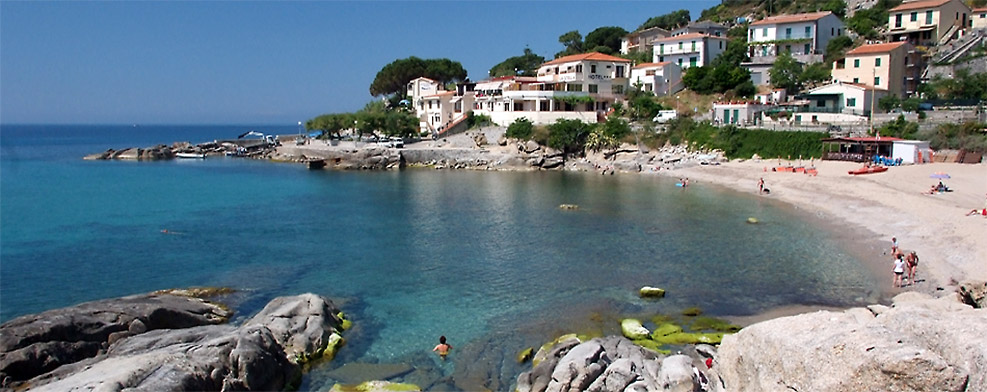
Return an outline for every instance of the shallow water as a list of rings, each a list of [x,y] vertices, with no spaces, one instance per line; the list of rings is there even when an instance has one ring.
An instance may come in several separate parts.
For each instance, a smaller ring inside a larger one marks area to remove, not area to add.
[[[232,137],[254,127],[4,127],[0,131],[0,239],[0,320],[86,301],[174,287],[231,286],[244,291],[234,299],[240,319],[248,317],[275,296],[312,292],[336,299],[356,323],[339,360],[313,368],[302,389],[326,389],[334,382],[326,373],[343,362],[409,363],[420,369],[404,378],[442,389],[486,366],[501,377],[500,389],[508,389],[519,367],[509,363],[516,351],[575,328],[614,328],[611,319],[623,314],[675,311],[697,305],[710,315],[751,314],[777,306],[796,304],[849,306],[875,302],[875,280],[839,239],[791,209],[760,198],[695,183],[687,189],[675,187],[671,179],[649,176],[546,172],[529,173],[414,170],[379,172],[310,171],[296,165],[223,158],[200,161],[136,162],[81,161],[81,156],[106,149]],[[439,335],[447,335],[456,348],[450,362],[442,363],[428,355]],[[663,286],[670,295],[660,301],[638,299],[635,291],[643,285]],[[580,205],[574,212],[557,209],[563,203]],[[760,224],[746,224],[747,217],[758,217]]]

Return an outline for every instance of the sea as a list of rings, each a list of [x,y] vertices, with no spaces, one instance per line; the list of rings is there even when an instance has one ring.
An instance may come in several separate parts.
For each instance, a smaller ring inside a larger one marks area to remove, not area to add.
[[[234,138],[250,130],[271,134],[297,134],[294,126],[1,125],[0,142],[0,321],[79,303],[170,288],[225,286],[238,290],[227,299],[236,311],[233,323],[244,321],[275,297],[311,292],[331,298],[355,324],[345,335],[347,343],[334,360],[314,364],[303,379],[300,390],[326,390],[335,383],[359,381],[359,374],[384,375],[433,390],[511,389],[518,374],[531,366],[515,362],[516,353],[569,332],[619,334],[620,317],[675,313],[696,306],[709,316],[751,315],[788,305],[855,306],[878,301],[878,280],[852,248],[847,234],[794,206],[700,182],[683,189],[673,179],[654,175],[613,175],[552,171],[516,172],[409,169],[382,171],[312,171],[301,165],[231,157],[147,162],[82,160],[84,155],[115,149]],[[449,359],[443,362],[430,352],[442,334],[455,347]],[[663,287],[668,295],[660,300],[638,298],[641,286]],[[339,370],[347,363],[368,364],[365,373]],[[559,209],[560,204],[578,204],[577,210]]]

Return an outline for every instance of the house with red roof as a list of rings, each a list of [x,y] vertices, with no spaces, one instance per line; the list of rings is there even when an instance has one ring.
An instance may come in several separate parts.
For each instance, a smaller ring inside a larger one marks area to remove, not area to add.
[[[980,30],[987,29],[987,7],[983,7],[981,8],[973,9],[971,13],[970,17],[969,28],[976,30]]]
[[[830,11],[772,16],[751,23],[748,28],[748,55],[751,61],[741,65],[751,72],[752,81],[756,85],[770,85],[770,79],[767,72],[778,55],[784,52],[790,53],[796,60],[804,64],[821,62],[827,45],[831,39],[845,34],[845,28],[841,20]]]
[[[630,81],[630,86],[639,88],[643,91],[652,93],[657,96],[663,96],[676,93],[684,88],[682,81],[682,69],[675,64],[666,61],[659,63],[644,63],[633,66],[631,70]]]
[[[832,83],[809,90],[802,98],[808,100],[808,105],[801,110],[796,116],[796,122],[848,122],[855,119],[844,115],[859,116],[871,116],[872,109],[876,110],[876,102],[888,94],[888,90],[860,84],[837,81]]]
[[[670,31],[657,27],[631,32],[622,38],[620,54],[627,54],[631,52],[640,51],[651,53],[655,41],[670,36]]]
[[[924,64],[922,54],[911,44],[906,41],[864,45],[847,52],[845,58],[834,61],[832,71],[832,78],[843,82],[856,83],[888,90],[892,94],[904,97],[916,95]]]
[[[661,39],[655,41],[653,63],[670,62],[677,65],[683,69],[708,65],[725,50],[727,41],[725,36],[715,36],[702,33],[689,33]]]
[[[971,12],[970,8],[960,0],[921,0],[907,2],[888,10],[888,36],[890,41],[897,41],[906,40],[914,45],[938,45],[958,35],[961,30],[967,26],[969,16]]]

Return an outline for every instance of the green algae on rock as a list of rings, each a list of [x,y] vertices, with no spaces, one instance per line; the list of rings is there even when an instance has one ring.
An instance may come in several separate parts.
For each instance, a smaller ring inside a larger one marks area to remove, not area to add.
[[[643,298],[661,298],[665,296],[665,290],[660,288],[648,286],[643,286],[639,291],[639,296]]]
[[[532,347],[528,347],[520,352],[516,358],[518,363],[524,363],[530,360],[531,360],[532,357],[534,353],[534,349]]]
[[[678,332],[667,335],[654,337],[653,340],[662,344],[680,345],[687,344],[719,344],[722,340],[724,333],[714,333]]]
[[[685,309],[680,313],[684,316],[691,317],[700,316],[703,312],[700,308],[696,307],[690,307]]]
[[[657,337],[661,337],[684,331],[681,326],[671,323],[664,323],[658,325],[652,333],[651,336],[652,339],[657,339]]]
[[[700,316],[695,319],[689,327],[691,330],[696,331],[711,330],[719,332],[737,332],[742,328],[738,325],[732,324],[725,320],[710,317]]]
[[[624,319],[620,322],[622,334],[629,339],[634,340],[639,340],[646,339],[650,336],[650,331],[642,325],[641,321],[634,319]]]
[[[413,384],[403,383],[395,383],[384,381],[367,381],[357,385],[353,385],[335,384],[328,392],[418,392],[422,391],[421,387]]]

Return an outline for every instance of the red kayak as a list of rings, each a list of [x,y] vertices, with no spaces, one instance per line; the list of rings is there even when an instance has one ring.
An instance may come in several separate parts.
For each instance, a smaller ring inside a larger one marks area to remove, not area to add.
[[[849,171],[848,174],[853,175],[867,174],[884,172],[888,170],[888,168],[884,166],[875,166],[873,167],[866,167],[855,170]]]

